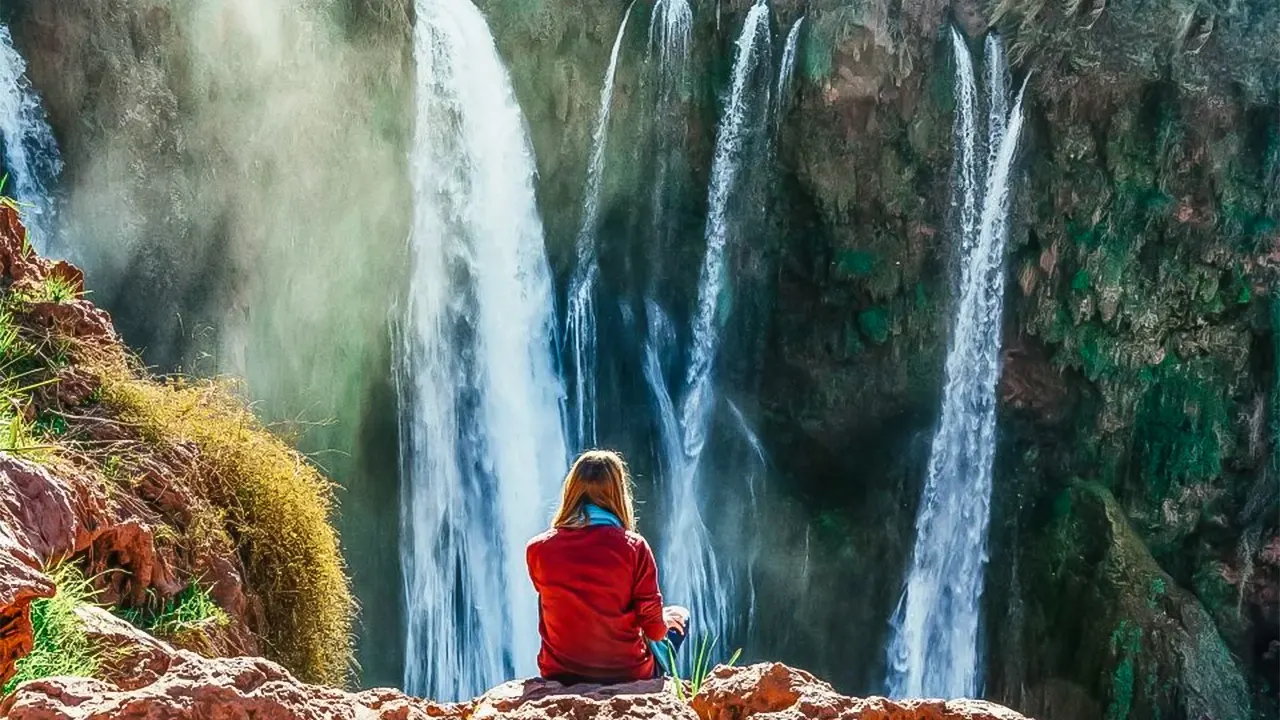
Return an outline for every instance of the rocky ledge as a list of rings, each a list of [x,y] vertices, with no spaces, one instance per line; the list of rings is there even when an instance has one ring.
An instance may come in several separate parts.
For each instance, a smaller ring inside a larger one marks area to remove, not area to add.
[[[468,703],[445,704],[409,697],[398,691],[382,689],[353,693],[300,682],[281,666],[259,658],[207,658],[155,639],[104,611],[89,607],[80,611],[91,638],[116,650],[110,667],[104,668],[100,678],[55,678],[25,683],[0,704],[0,716],[16,720],[105,720],[116,717],[137,720],[341,719],[416,720],[439,718],[462,720],[546,720],[557,718],[612,720],[745,720],[801,720],[809,717],[848,720],[1020,720],[1024,717],[1006,708],[980,701],[858,699],[844,696],[808,673],[775,663],[736,668],[718,667],[688,704],[678,699],[667,682],[658,680],[611,686],[588,685],[566,686],[538,679],[511,681]]]

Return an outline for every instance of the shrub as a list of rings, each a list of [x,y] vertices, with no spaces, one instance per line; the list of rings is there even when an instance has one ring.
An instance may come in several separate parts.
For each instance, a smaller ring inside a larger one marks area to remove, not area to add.
[[[92,677],[98,669],[99,657],[76,612],[77,607],[92,604],[94,592],[91,585],[76,567],[70,564],[63,564],[52,571],[51,575],[57,589],[54,597],[37,599],[31,603],[30,611],[33,633],[33,646],[29,653],[17,661],[15,667],[16,673],[3,690],[4,695],[11,694],[21,683],[49,677],[62,676]]]
[[[173,379],[164,384],[141,378],[119,349],[110,349],[101,357],[85,360],[102,381],[101,402],[118,414],[118,419],[135,427],[145,440],[161,445],[189,442],[198,446],[205,472],[200,490],[210,503],[225,510],[226,529],[240,548],[249,587],[262,598],[266,627],[254,629],[263,640],[267,656],[282,663],[305,681],[341,685],[348,679],[353,666],[351,623],[355,608],[334,528],[329,522],[333,507],[333,487],[309,461],[265,428],[225,382]]]

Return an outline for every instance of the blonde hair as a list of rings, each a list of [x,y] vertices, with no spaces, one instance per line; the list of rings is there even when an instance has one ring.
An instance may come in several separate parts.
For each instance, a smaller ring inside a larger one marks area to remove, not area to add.
[[[610,512],[617,516],[626,530],[635,531],[635,515],[631,480],[626,463],[618,453],[606,450],[591,450],[580,454],[563,481],[560,503],[551,525],[556,528],[585,526],[588,522],[584,505],[590,503]]]

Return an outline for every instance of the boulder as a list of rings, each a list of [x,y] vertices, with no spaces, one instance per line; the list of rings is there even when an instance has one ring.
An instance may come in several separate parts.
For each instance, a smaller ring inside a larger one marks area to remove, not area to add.
[[[91,636],[116,648],[121,661],[102,671],[103,679],[65,678],[29,682],[0,704],[0,716],[16,720],[106,720],[110,718],[194,720],[353,718],[408,720],[431,718],[486,720],[804,720],[815,717],[845,720],[1025,720],[1020,714],[990,703],[972,700],[933,700],[893,701],[882,698],[861,699],[844,696],[806,672],[775,663],[739,668],[718,667],[689,704],[677,699],[669,681],[655,680],[608,686],[585,684],[568,686],[541,679],[516,680],[497,687],[470,703],[444,704],[409,697],[397,691],[384,689],[353,693],[302,683],[276,664],[256,658],[205,658],[156,640],[99,610],[83,614]]]
[[[32,647],[32,631],[29,614],[30,603],[37,598],[51,597],[56,590],[52,582],[42,571],[45,562],[52,557],[71,553],[81,529],[74,511],[74,496],[42,467],[0,453],[0,593],[0,684],[6,683],[14,675],[14,663]]]
[[[257,657],[206,658],[155,639],[98,609],[80,613],[91,638],[115,649],[104,656],[103,679],[79,678],[54,678],[26,683],[0,704],[0,717],[16,720],[105,720],[125,717],[135,720],[403,720],[464,717],[464,706],[434,703],[413,698],[392,690],[373,690],[356,693],[302,683],[279,665]]]
[[[691,703],[700,720],[806,720],[812,718],[827,718],[845,720],[1024,720],[1022,715],[1001,706],[978,700],[911,700],[895,701],[880,697],[857,698],[840,695],[828,684],[803,671],[776,662],[735,669],[722,666],[714,670]]]
[[[540,679],[511,681],[490,691],[476,701],[471,720],[550,720],[556,718],[589,718],[601,720],[698,720],[698,715],[686,704],[677,699],[665,680],[651,680],[608,686],[584,684],[566,686],[556,682]]]

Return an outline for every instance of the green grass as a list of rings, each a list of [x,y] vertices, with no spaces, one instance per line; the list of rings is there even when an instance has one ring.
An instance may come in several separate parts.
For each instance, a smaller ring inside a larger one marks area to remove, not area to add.
[[[230,621],[226,612],[213,601],[209,589],[194,581],[184,590],[164,603],[157,609],[129,609],[120,612],[120,616],[136,626],[161,638],[172,639],[193,632],[204,632],[214,628],[226,626]]]
[[[33,631],[33,647],[29,653],[17,661],[15,675],[3,689],[4,696],[10,694],[22,683],[43,678],[61,676],[93,677],[99,668],[99,656],[75,611],[78,607],[92,604],[95,593],[89,582],[77,568],[69,564],[63,564],[52,571],[52,578],[58,590],[53,597],[37,599],[31,603],[30,612]]]
[[[674,681],[673,690],[678,700],[688,703],[701,691],[706,679],[715,665],[710,658],[719,637],[704,633],[695,646],[693,662],[687,686],[685,680],[681,678],[676,660],[674,646],[668,641],[664,641]],[[733,667],[741,656],[742,649],[738,648],[724,665]]]
[[[18,454],[38,454],[49,448],[36,440],[40,432],[26,412],[31,392],[55,380],[36,381],[34,377],[42,372],[36,349],[22,337],[21,329],[12,313],[6,308],[0,306],[0,451]]]

